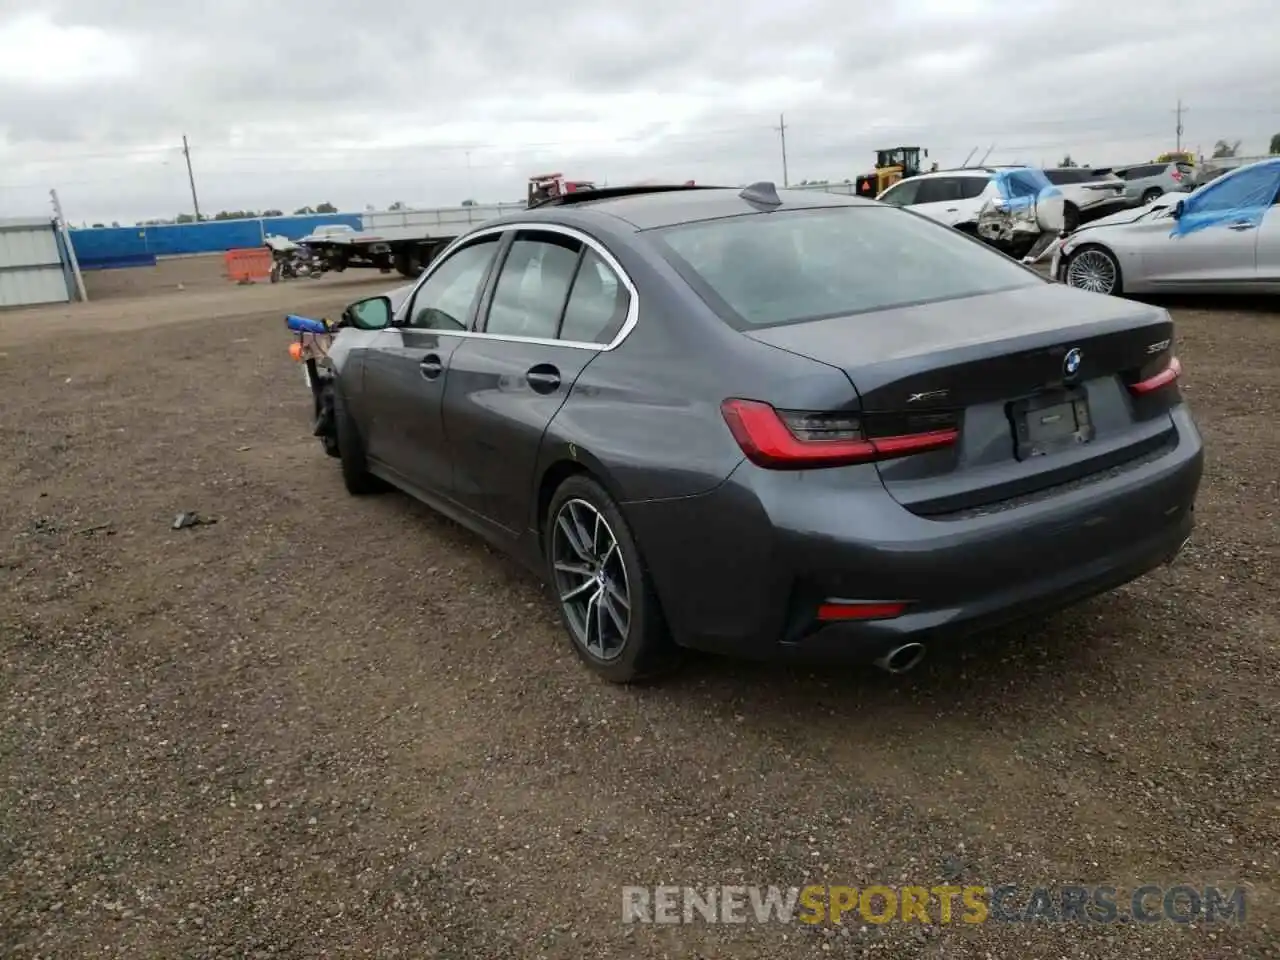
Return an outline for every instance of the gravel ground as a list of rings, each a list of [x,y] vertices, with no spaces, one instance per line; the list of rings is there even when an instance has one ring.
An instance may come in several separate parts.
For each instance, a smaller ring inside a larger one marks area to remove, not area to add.
[[[245,289],[207,284],[178,291],[162,268],[152,284],[174,288],[77,307],[0,315],[0,366],[6,385],[0,419],[0,663],[0,949],[9,957],[696,957],[1215,958],[1280,956],[1274,905],[1280,877],[1280,792],[1276,574],[1280,316],[1265,310],[1176,305],[1187,392],[1210,452],[1196,539],[1176,565],[1050,620],[935,654],[914,674],[788,669],[700,658],[659,688],[619,689],[593,679],[575,660],[539,585],[466,532],[397,494],[353,501],[307,429],[308,405],[280,318],[286,307],[323,311],[388,281],[375,275]],[[621,887],[636,884],[1110,884],[1124,889],[1144,882],[1247,887],[1245,924],[1067,924],[623,925]],[[178,511],[195,511],[216,522],[172,531]]]

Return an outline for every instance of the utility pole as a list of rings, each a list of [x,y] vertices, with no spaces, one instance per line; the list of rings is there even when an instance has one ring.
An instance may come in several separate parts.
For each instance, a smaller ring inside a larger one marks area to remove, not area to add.
[[[184,143],[182,149],[186,162],[196,222],[200,222],[201,218],[200,213],[195,182],[192,168],[190,151],[187,136],[184,134],[182,139]]]
[[[784,178],[784,188],[789,187],[788,163],[785,133],[786,127],[784,114],[780,114],[780,122],[778,127],[776,128],[780,134],[782,162]]]
[[[78,262],[56,189],[50,189],[50,195],[55,216],[56,228],[65,250],[70,268],[72,272],[80,301],[87,302],[88,298],[82,274]]]
[[[1181,146],[1182,136],[1184,131],[1182,119],[1183,114],[1189,110],[1183,104],[1179,97],[1175,111],[1177,120],[1176,125],[1176,150],[1181,153]]]

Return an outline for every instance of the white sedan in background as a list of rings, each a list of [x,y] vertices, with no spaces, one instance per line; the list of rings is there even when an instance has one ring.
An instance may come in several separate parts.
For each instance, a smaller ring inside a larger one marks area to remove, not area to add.
[[[1050,276],[1068,285],[1103,294],[1192,292],[1221,294],[1280,292],[1280,156],[1238,168],[1188,194],[1166,194],[1144,208],[1114,214],[1079,228],[1059,241],[1052,255]]]

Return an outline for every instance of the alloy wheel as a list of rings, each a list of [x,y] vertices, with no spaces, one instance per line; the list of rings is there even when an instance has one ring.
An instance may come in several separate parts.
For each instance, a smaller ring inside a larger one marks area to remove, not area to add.
[[[627,573],[617,538],[601,511],[583,499],[569,499],[558,509],[552,529],[551,557],[554,570],[554,587],[568,623],[578,643],[594,657],[606,661],[614,659],[621,654],[627,640],[631,618],[631,598]]]
[[[1089,249],[1077,254],[1068,265],[1066,278],[1068,285],[1091,292],[1106,294],[1110,294],[1115,290],[1117,280],[1115,263],[1110,256],[1101,250]]]

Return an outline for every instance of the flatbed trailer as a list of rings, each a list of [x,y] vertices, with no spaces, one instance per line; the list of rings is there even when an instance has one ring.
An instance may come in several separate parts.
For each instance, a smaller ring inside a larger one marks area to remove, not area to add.
[[[325,269],[340,272],[350,267],[376,268],[385,273],[396,271],[412,280],[452,241],[478,224],[531,207],[564,194],[594,189],[594,184],[587,181],[568,181],[560,173],[550,173],[529,177],[526,201],[417,210],[384,211],[363,215],[363,230],[323,227],[295,242],[305,245],[323,260]]]

